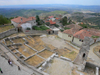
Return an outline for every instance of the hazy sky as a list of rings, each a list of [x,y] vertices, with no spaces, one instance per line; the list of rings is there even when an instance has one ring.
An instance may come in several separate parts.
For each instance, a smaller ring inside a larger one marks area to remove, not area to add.
[[[19,5],[32,4],[71,4],[78,5],[76,4],[81,5],[100,5],[100,0],[0,0],[0,5]]]

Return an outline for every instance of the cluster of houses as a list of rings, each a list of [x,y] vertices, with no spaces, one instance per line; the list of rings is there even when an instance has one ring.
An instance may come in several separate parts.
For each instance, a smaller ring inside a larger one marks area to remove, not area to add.
[[[87,35],[87,37],[95,37],[95,38],[93,38],[95,42],[96,40],[96,37],[99,37],[100,37],[100,31],[95,29],[91,29],[90,27],[90,29],[86,28],[85,29],[80,26],[76,24],[69,24],[71,25],[66,25],[67,28],[71,28],[63,31],[64,32],[59,31],[58,34],[59,37],[66,40],[70,41],[78,46],[80,46],[84,40],[84,39]],[[28,28],[32,29],[32,26],[36,26],[37,25],[36,20],[36,18],[34,17],[30,17],[26,18],[22,17],[19,16],[19,17],[12,19],[11,22],[17,29],[18,27],[18,31],[22,30],[26,30],[24,29]],[[48,16],[44,21],[46,22],[44,23],[49,22],[51,26],[57,24],[61,18],[60,17],[56,18],[58,17],[55,18],[54,16]],[[56,30],[58,30],[57,28]],[[49,31],[51,31],[50,29]]]
[[[81,46],[82,42],[83,42],[85,37],[92,37],[94,39],[94,43],[99,36],[100,38],[100,30],[98,30],[91,28],[90,29],[86,28],[85,29],[80,26],[75,24],[73,24],[65,26],[71,29],[64,30],[63,32],[59,31],[58,34],[58,36],[63,39],[70,41],[76,45],[79,46]]]
[[[12,19],[11,18],[11,22],[15,27],[16,29],[17,27],[18,31],[22,31],[20,30],[24,31],[26,28],[30,28],[31,31],[32,27],[32,26],[36,26],[37,25],[36,20],[36,18],[34,17],[30,17],[26,18],[22,17],[19,16],[19,17]],[[58,23],[60,18],[54,18],[54,16],[48,16],[44,21],[45,23],[49,22],[50,24],[50,26],[52,26]]]

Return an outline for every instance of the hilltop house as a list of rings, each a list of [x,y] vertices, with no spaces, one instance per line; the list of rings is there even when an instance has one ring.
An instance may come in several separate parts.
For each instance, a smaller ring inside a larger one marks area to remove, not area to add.
[[[18,31],[22,30],[26,30],[24,29],[28,28],[32,29],[32,26],[36,25],[36,21],[35,17],[31,17],[27,18],[21,17],[19,15],[19,17],[12,19],[11,18],[11,22],[17,29],[18,27]]]
[[[73,25],[75,24],[71,25],[66,26],[72,29],[68,29],[62,32],[60,31],[58,32],[58,36],[63,39],[70,41],[78,46],[81,46],[82,42],[83,42],[85,37],[91,37],[96,36],[100,37],[100,31],[95,29],[81,29],[83,28],[78,25]],[[96,39],[93,38],[95,43]]]

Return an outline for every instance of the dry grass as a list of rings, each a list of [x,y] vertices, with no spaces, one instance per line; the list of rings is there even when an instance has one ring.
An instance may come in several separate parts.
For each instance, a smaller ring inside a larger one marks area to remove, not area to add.
[[[24,43],[25,41],[21,38],[16,39],[12,40],[14,43]]]
[[[49,44],[47,45],[45,45],[51,49],[49,50],[52,50],[57,49],[55,47]]]
[[[46,44],[40,39],[42,38],[38,36],[34,36],[36,37],[33,37],[37,44],[38,43],[39,45],[43,45],[42,46]]]
[[[34,47],[35,43],[35,42],[31,37],[30,39],[26,38],[25,39],[30,43],[27,45],[31,45],[29,46]]]
[[[44,45],[43,41],[40,41],[42,40],[38,37],[35,37],[35,42],[34,39],[33,40],[30,36],[29,38],[31,39],[25,38],[29,43],[28,45],[39,51],[45,48],[42,46]],[[37,44],[38,42],[38,46]],[[39,38],[39,39],[38,40],[38,38]]]
[[[19,33],[15,34],[13,34],[9,37],[20,36],[27,36],[23,33]]]
[[[15,27],[12,25],[7,25],[9,26],[0,27],[0,33],[6,31],[7,30],[9,30]]]
[[[70,50],[66,49],[58,49],[54,51],[57,52],[59,56],[64,56],[68,54],[70,52],[72,52]]]
[[[34,56],[27,60],[25,62],[29,64],[29,65],[36,66],[45,60],[43,60],[43,59],[35,55],[36,56]]]
[[[38,54],[44,58],[46,58],[50,57],[53,53],[47,50],[44,51]]]
[[[63,56],[71,59],[72,61],[76,58],[77,54],[75,51],[73,51],[65,55],[63,55]]]
[[[12,50],[14,48],[10,46],[11,47],[7,47]]]
[[[7,45],[11,45],[12,43],[12,41],[11,43],[8,39],[6,42]]]
[[[100,46],[98,46],[93,49],[97,52],[99,52],[100,48]]]
[[[18,51],[14,50],[11,52],[15,52],[14,53]]]
[[[20,54],[18,53],[15,54],[19,57],[20,57]]]
[[[20,47],[19,46],[19,50],[18,48],[19,52],[21,52],[25,57],[29,57],[29,56],[34,54],[36,52],[34,51],[28,47],[24,45]]]
[[[4,40],[2,40],[2,43],[5,44]]]
[[[39,51],[43,49],[44,49],[44,47],[39,45],[35,45],[33,48]]]

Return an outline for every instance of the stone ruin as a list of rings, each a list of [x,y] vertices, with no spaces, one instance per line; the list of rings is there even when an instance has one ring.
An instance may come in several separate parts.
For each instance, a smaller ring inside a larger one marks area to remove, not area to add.
[[[78,71],[79,70],[83,71],[85,67],[86,63],[86,62],[90,48],[90,45],[91,41],[89,37],[85,37],[84,42],[83,42],[81,47],[79,53],[74,61],[74,65],[75,63],[78,67]]]

